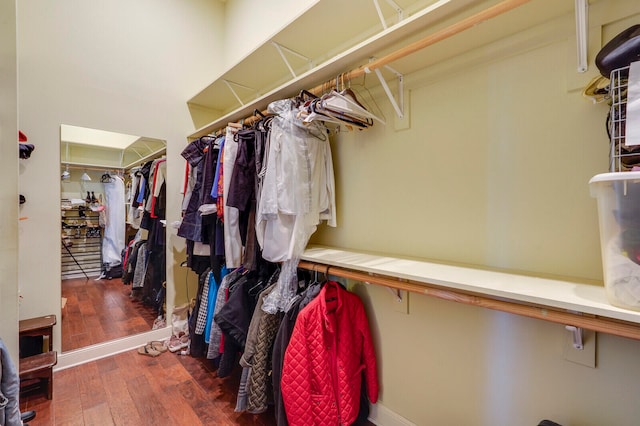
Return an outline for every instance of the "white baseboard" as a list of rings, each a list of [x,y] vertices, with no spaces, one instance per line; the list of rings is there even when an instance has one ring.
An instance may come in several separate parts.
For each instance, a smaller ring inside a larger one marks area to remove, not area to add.
[[[387,408],[379,402],[378,403],[370,406],[370,415],[368,420],[378,426],[416,426],[416,425],[403,417]]]
[[[143,346],[148,342],[154,340],[161,340],[168,339],[172,333],[172,326],[166,327],[135,335],[98,344],[59,354],[57,360],[58,360],[53,372],[62,370],[130,350]]]

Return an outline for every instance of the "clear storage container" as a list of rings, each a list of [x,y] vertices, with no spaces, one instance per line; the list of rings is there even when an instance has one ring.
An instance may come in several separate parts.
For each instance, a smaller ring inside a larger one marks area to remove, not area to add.
[[[590,181],[590,187],[591,195],[597,199],[602,260],[603,264],[604,285],[609,303],[618,307],[640,311],[640,172],[613,172],[596,175]]]

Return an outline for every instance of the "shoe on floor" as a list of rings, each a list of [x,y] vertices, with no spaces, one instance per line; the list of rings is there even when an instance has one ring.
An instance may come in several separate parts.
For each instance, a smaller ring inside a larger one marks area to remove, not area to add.
[[[166,342],[162,341],[152,341],[148,343],[152,348],[161,353],[166,352],[168,349]]]
[[[161,353],[155,349],[154,349],[152,345],[148,343],[144,346],[139,348],[138,351],[139,354],[148,356],[155,357],[159,356]]]
[[[152,330],[154,330],[166,327],[166,321],[162,316],[158,316],[154,321],[152,328]]]
[[[169,351],[173,353],[185,348],[188,347],[189,343],[189,338],[186,334],[180,337],[173,335],[170,339],[168,343],[168,347]]]
[[[36,417],[36,411],[30,410],[32,411],[21,412],[21,421],[24,423],[28,422],[32,420]]]

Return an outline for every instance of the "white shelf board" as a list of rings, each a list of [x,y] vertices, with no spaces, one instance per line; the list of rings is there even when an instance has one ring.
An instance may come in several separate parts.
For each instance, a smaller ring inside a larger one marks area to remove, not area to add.
[[[383,30],[343,51],[332,56],[293,79],[282,63],[283,72],[278,80],[281,84],[230,112],[226,113],[212,122],[202,127],[188,137],[193,138],[201,137],[231,122],[251,115],[255,108],[262,109],[270,102],[292,96],[302,89],[307,89],[330,79],[352,68],[365,64],[370,57],[378,54],[381,50],[446,18],[463,10],[471,4],[483,2],[476,0],[439,0],[420,10],[402,21]],[[230,93],[223,80],[229,80],[261,91],[270,86],[264,79],[266,72],[272,70],[273,58],[278,56],[270,42],[284,36],[280,34],[267,42],[237,65],[226,72],[195,96],[189,100],[188,104],[220,111],[228,111],[231,105],[238,105],[237,101]],[[282,32],[301,34],[300,30],[293,24]],[[250,74],[257,76],[254,81],[238,80],[238,76],[246,76]],[[321,1],[317,4],[325,9],[330,2]],[[323,14],[312,8],[307,15]],[[247,97],[247,92],[243,89],[237,90]],[[246,68],[251,68],[251,73],[247,72]],[[260,70],[265,70],[264,74],[260,75]],[[326,46],[328,52],[332,46]],[[315,20],[322,22],[321,17]]]
[[[640,324],[640,312],[618,308],[608,303],[603,286],[575,281],[545,278],[457,265],[384,256],[329,247],[309,246],[300,259],[362,272],[409,280],[413,282],[436,285],[443,288],[485,295],[492,298],[503,299],[546,307],[578,312]]]

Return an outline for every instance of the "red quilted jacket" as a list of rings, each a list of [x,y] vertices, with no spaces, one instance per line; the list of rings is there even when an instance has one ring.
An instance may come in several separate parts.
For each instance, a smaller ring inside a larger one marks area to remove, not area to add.
[[[291,338],[285,353],[281,385],[288,422],[291,426],[330,425],[351,425],[358,416],[363,370],[369,401],[376,403],[378,395],[378,385],[375,353],[363,304],[358,296],[345,290],[335,282],[330,281],[325,284],[319,295],[300,312],[295,324]]]

